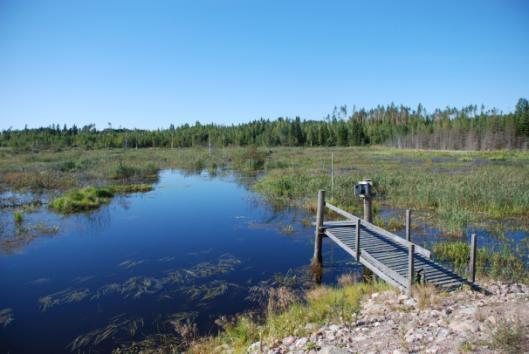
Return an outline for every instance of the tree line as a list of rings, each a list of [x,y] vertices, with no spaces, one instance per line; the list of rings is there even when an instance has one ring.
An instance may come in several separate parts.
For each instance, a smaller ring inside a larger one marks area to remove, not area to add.
[[[428,112],[420,104],[414,109],[400,105],[381,105],[371,109],[354,109],[350,113],[346,106],[337,107],[322,120],[303,120],[298,117],[294,118],[262,119],[235,125],[202,124],[198,121],[194,125],[186,124],[175,127],[172,123],[168,128],[152,130],[128,129],[115,129],[110,126],[104,129],[97,129],[93,123],[82,127],[53,124],[48,127],[15,130],[9,129],[0,132],[0,146],[13,148],[23,151],[77,147],[87,149],[120,148],[141,148],[158,147],[173,148],[203,146],[241,146],[254,145],[271,147],[276,146],[356,146],[372,144],[381,144],[402,148],[447,149],[455,150],[529,149],[529,101],[521,97],[517,102],[514,112],[505,114],[495,109],[486,109],[482,106],[470,105],[460,109],[449,107]]]

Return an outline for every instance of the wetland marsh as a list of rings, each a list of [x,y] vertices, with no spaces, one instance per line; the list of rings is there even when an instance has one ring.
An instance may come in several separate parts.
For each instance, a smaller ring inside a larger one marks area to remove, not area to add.
[[[468,251],[464,242],[471,232],[478,232],[480,243],[480,273],[500,278],[527,279],[529,235],[527,231],[529,156],[526,152],[455,153],[393,150],[376,148],[303,149],[297,148],[265,149],[247,148],[219,149],[210,154],[204,149],[164,149],[54,152],[22,155],[4,152],[0,163],[2,194],[0,253],[0,279],[5,290],[0,293],[0,346],[3,352],[29,353],[45,349],[49,352],[126,352],[161,345],[167,348],[182,348],[201,335],[213,335],[233,324],[255,326],[270,305],[270,298],[300,302],[305,290],[313,286],[308,269],[313,250],[313,203],[318,189],[326,189],[335,204],[359,214],[362,204],[352,196],[354,181],[370,176],[376,184],[375,222],[403,235],[404,207],[413,208],[413,235],[415,242],[437,249],[439,258],[460,269]],[[363,270],[331,242],[324,242],[324,283],[332,287],[343,274],[360,279]],[[264,327],[272,334],[285,335],[304,320],[299,317],[302,313],[325,314],[328,308],[312,312],[296,306],[291,319],[286,305],[270,317],[279,328]],[[330,181],[331,151],[333,155],[334,181]]]

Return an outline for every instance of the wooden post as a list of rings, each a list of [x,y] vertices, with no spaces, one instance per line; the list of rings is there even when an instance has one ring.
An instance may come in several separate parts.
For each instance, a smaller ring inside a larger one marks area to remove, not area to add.
[[[365,198],[364,196],[364,220],[370,223],[372,223],[372,202],[370,197],[366,196]]]
[[[470,254],[469,263],[470,279],[473,284],[475,282],[476,268],[476,260],[477,242],[477,238],[475,233],[474,232],[471,236],[471,243]]]
[[[318,195],[316,222],[314,254],[312,262],[313,265],[322,265],[322,243],[323,235],[322,233],[324,216],[325,198],[325,190],[319,190]]]
[[[407,292],[407,296],[411,297],[412,295],[412,289],[414,277],[414,251],[415,245],[412,243],[409,244],[408,265],[408,282],[406,292]]]
[[[361,220],[359,219],[357,219],[356,226],[356,235],[355,233],[356,241],[356,246],[355,253],[357,262],[361,261],[360,260],[360,238]]]
[[[405,230],[406,240],[411,242],[411,212],[408,208],[406,211],[405,224]]]

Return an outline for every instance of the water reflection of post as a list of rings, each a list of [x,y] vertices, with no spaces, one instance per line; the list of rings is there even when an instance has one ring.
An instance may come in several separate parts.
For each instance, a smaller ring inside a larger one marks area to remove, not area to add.
[[[318,195],[316,222],[315,233],[315,238],[314,253],[311,265],[312,272],[315,279],[317,283],[321,283],[323,273],[322,250],[323,228],[324,215],[325,199],[325,190],[319,190]]]

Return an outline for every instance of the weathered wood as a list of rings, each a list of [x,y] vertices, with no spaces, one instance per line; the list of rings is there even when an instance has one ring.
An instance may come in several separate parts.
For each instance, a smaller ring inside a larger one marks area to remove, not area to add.
[[[336,213],[345,217],[353,221],[355,223],[358,218],[358,217],[339,208],[329,203],[325,203],[325,206]]]
[[[361,256],[362,257],[363,257],[370,262],[369,263],[373,265],[380,270],[395,280],[400,284],[404,284],[406,281],[404,277],[385,265],[384,263],[380,262],[375,258],[367,252],[364,251]]]
[[[406,211],[405,230],[405,232],[406,240],[410,242],[411,242],[411,212],[408,208]]]
[[[355,244],[355,248],[356,260],[358,261],[360,258],[360,239],[361,227],[361,223],[360,219],[357,219],[356,224],[356,229],[355,236],[356,234]]]
[[[409,243],[408,264],[408,275],[407,280],[407,282],[408,280],[406,292],[407,290],[407,295],[411,297],[412,295],[412,290],[414,275],[414,255],[415,251],[414,249],[415,247],[413,243]]]
[[[315,237],[314,253],[312,261],[313,265],[317,265],[321,266],[323,261],[322,256],[322,246],[323,232],[322,234],[323,228],[324,218],[325,196],[325,191],[321,189],[318,193],[318,199],[316,220]]]
[[[394,279],[390,277],[380,270],[372,265],[361,255],[360,259],[360,263],[367,267],[369,269],[375,274],[385,281],[389,284],[403,290],[403,285]],[[331,239],[338,245],[353,257],[355,256],[354,251],[349,247],[348,247],[340,241],[340,239],[335,236],[327,229],[325,232],[327,236]]]
[[[474,232],[471,236],[471,241],[470,256],[469,260],[470,276],[470,280],[473,284],[475,282],[476,270],[476,262],[477,242],[477,238],[475,233]]]
[[[367,196],[363,198],[364,202],[364,220],[370,223],[372,223],[372,201],[370,197]]]
[[[411,295],[412,287],[418,276],[420,282],[425,281],[448,290],[457,288],[464,284],[473,285],[458,275],[431,260],[429,251],[411,242],[341,209],[329,203],[325,203],[323,195],[322,209],[326,207],[347,219],[342,221],[328,221],[321,224],[320,220],[323,220],[323,210],[320,219],[317,214],[316,228],[320,234],[324,234],[376,275],[390,284],[404,290]],[[321,245],[315,247],[316,263],[318,259],[317,247],[321,256]],[[411,222],[407,223],[411,230]]]

